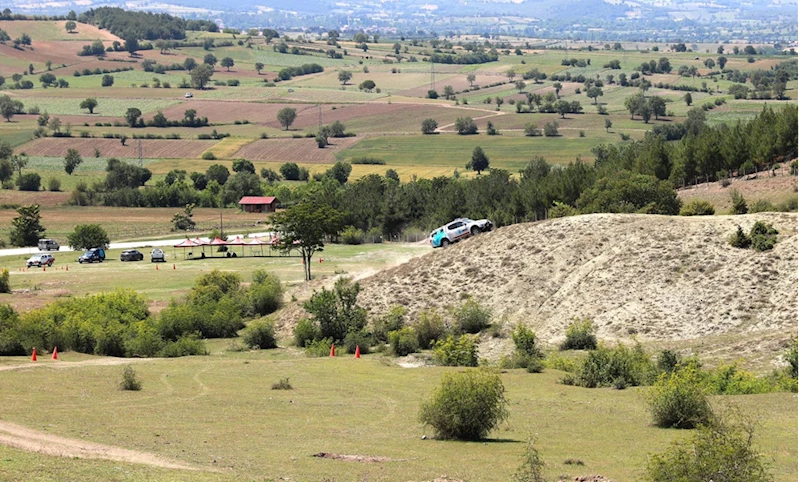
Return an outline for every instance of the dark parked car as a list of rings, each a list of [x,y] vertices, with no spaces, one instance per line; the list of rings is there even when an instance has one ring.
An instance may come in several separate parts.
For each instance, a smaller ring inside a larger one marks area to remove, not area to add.
[[[105,258],[105,253],[103,248],[91,248],[78,258],[80,264],[84,263],[103,262]]]
[[[120,257],[120,261],[142,261],[144,257],[143,253],[136,250],[126,250],[121,253]]]

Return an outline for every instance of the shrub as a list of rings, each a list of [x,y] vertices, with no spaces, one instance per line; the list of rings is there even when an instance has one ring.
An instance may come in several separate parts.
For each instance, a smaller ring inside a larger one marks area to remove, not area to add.
[[[508,417],[507,401],[504,394],[505,389],[498,373],[484,369],[452,373],[444,373],[441,384],[427,401],[423,402],[418,419],[424,424],[433,427],[438,437],[446,439],[478,440],[485,437]]]
[[[39,174],[35,173],[26,173],[17,177],[16,183],[20,191],[40,191],[41,178]]]
[[[753,202],[749,207],[748,213],[771,212],[775,212],[779,209],[772,203],[766,200],[760,199]]]
[[[272,384],[271,387],[272,390],[291,390],[294,388],[293,387],[290,383],[289,378],[282,378],[277,382]]]
[[[174,341],[167,342],[159,355],[162,357],[177,357],[199,355],[207,355],[208,353],[202,340],[200,340],[196,334],[193,334],[181,337]]]
[[[53,177],[48,180],[48,190],[52,192],[59,192],[61,187],[61,183],[59,179]]]
[[[567,329],[565,341],[560,346],[560,350],[594,350],[597,346],[597,340],[595,334],[595,328],[592,320],[587,318],[582,320],[575,320]]]
[[[631,349],[620,344],[613,348],[608,348],[601,346],[589,352],[587,357],[580,363],[572,381],[574,385],[590,388],[615,386],[617,388],[625,388],[629,386],[646,385],[652,383],[656,373],[656,368],[639,344]]]
[[[526,356],[540,358],[544,355],[538,345],[535,333],[524,325],[520,323],[517,325],[512,334],[512,338],[517,352]]]
[[[304,309],[313,316],[313,322],[319,329],[320,337],[331,338],[334,343],[343,340],[349,332],[362,330],[366,324],[366,311],[361,307],[357,305],[357,297],[361,287],[358,282],[353,283],[350,279],[341,278],[336,281],[333,291],[323,288],[321,292],[314,293],[309,300],[303,304]]]
[[[544,135],[547,137],[554,137],[559,135],[559,129],[558,131],[559,124],[555,121],[551,121],[546,123],[544,127]]]
[[[263,316],[274,312],[278,310],[282,304],[283,298],[283,288],[278,277],[263,270],[257,270],[253,275],[253,281],[248,290],[248,295],[253,313]]]
[[[771,250],[777,242],[778,231],[769,223],[758,221],[756,221],[750,231],[749,237],[751,240],[752,247],[757,251],[764,251]]]
[[[364,238],[363,232],[359,229],[353,226],[348,226],[342,231],[341,235],[341,239],[344,244],[353,245],[358,245],[363,244]]]
[[[730,190],[730,196],[732,204],[731,214],[737,215],[746,214],[748,211],[748,207],[746,202],[742,195],[736,189]]]
[[[712,410],[707,398],[705,389],[701,386],[701,374],[698,368],[691,364],[687,364],[670,373],[662,373],[656,382],[647,393],[647,403],[655,425],[662,428],[674,428],[689,429],[710,422],[712,415]]]
[[[209,151],[207,151],[202,154],[202,159],[207,160],[215,160],[217,159],[215,155],[211,152]]]
[[[579,211],[575,208],[567,204],[555,201],[553,207],[549,209],[548,213],[548,218],[558,218],[578,215]]]
[[[349,161],[351,164],[374,165],[384,165],[386,164],[385,160],[379,158],[371,157],[365,156],[367,157],[358,157],[354,158]]]
[[[528,440],[522,459],[522,462],[520,466],[512,477],[512,482],[545,482],[546,480],[543,471],[545,464],[541,455],[534,445],[534,441],[531,436]]]
[[[456,325],[459,332],[472,334],[480,332],[485,329],[490,325],[491,317],[491,311],[487,308],[483,308],[473,299],[469,298],[460,306],[455,310],[454,315]]]
[[[711,215],[715,215],[715,209],[711,202],[698,199],[694,199],[682,207],[679,213],[682,216],[690,216]]]
[[[442,317],[436,312],[431,310],[421,312],[419,319],[414,326],[420,348],[425,349],[430,349],[435,342],[442,338],[446,334],[447,330]]]
[[[312,320],[305,318],[298,322],[294,330],[294,341],[296,346],[301,347],[305,347],[311,342],[320,337],[319,330],[313,322]]]
[[[8,268],[3,268],[0,272],[0,293],[11,293],[10,282],[10,274]]]
[[[456,337],[450,334],[445,340],[441,340],[435,343],[434,348],[434,357],[437,363],[444,366],[477,366],[478,362],[477,351],[477,340],[475,336],[467,335]]]
[[[390,332],[402,329],[405,324],[405,317],[407,313],[407,309],[405,307],[398,305],[393,305],[386,314],[373,322],[373,327],[372,331],[375,341],[384,343],[389,340],[388,336]]]
[[[737,225],[737,229],[735,233],[729,236],[728,241],[730,245],[736,248],[744,249],[748,249],[751,245],[751,239],[746,235],[741,227]]]
[[[411,353],[419,352],[419,345],[417,335],[414,329],[409,327],[405,327],[388,333],[389,342],[392,352],[396,356],[405,356]]]
[[[329,356],[330,351],[333,344],[332,338],[322,338],[324,339],[314,340],[306,342],[305,349],[306,356],[311,357],[320,357]]]
[[[261,349],[268,349],[277,347],[275,336],[274,323],[271,321],[257,321],[251,323],[245,330],[243,336],[244,342],[248,348],[257,347]]]
[[[120,384],[120,389],[122,390],[137,391],[141,390],[142,386],[140,380],[137,379],[135,371],[131,365],[126,365],[123,371],[123,375],[122,380]]]
[[[359,346],[361,354],[368,354],[372,343],[372,340],[369,334],[364,330],[360,330],[358,331],[352,331],[347,334],[343,341],[343,345],[347,352],[347,353],[354,354]]]
[[[764,458],[753,446],[754,425],[746,422],[730,423],[717,420],[714,423],[702,426],[690,438],[677,440],[664,453],[651,455],[647,465],[647,476],[653,482],[690,481],[759,482],[769,482],[774,479],[767,473]]]
[[[668,373],[670,373],[676,369],[680,365],[682,361],[681,356],[677,353],[670,350],[663,350],[658,354],[656,364],[658,371]]]

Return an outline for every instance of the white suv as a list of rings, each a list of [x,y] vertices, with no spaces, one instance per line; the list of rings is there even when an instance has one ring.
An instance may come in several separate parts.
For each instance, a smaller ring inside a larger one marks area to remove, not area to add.
[[[55,260],[51,254],[36,254],[27,259],[26,266],[29,268],[33,266],[41,267],[46,266],[52,266]]]
[[[157,248],[151,251],[151,262],[165,262],[165,255],[164,253],[161,249]]]
[[[458,218],[445,225],[440,227],[431,233],[430,238],[431,245],[435,248],[438,247],[445,247],[462,239],[484,232],[491,231],[493,224],[490,220],[484,219],[476,221],[466,218]]]

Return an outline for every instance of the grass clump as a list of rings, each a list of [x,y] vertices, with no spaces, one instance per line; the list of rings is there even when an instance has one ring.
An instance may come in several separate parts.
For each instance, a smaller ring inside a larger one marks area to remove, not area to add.
[[[441,383],[429,399],[422,404],[418,419],[424,424],[432,427],[439,438],[448,439],[473,440],[483,439],[509,416],[504,386],[498,373],[487,369],[480,369],[444,374]]]
[[[436,342],[434,348],[434,358],[439,365],[448,366],[477,366],[478,362],[477,351],[477,340],[475,336],[469,335],[463,335],[456,337],[450,334],[446,339]]]
[[[123,375],[122,380],[120,383],[120,390],[136,391],[140,391],[142,387],[141,381],[137,377],[134,368],[130,365],[126,365],[123,371]]]
[[[272,390],[293,390],[293,386],[291,385],[288,377],[284,378],[282,378],[277,382],[272,384],[271,387]]]
[[[576,320],[567,328],[565,341],[560,346],[560,350],[594,350],[597,346],[597,341],[595,333],[596,330],[592,320],[586,318],[582,320]]]
[[[710,422],[712,415],[712,410],[707,397],[707,391],[702,385],[702,375],[697,367],[693,364],[687,364],[673,372],[661,374],[654,386],[650,388],[647,394],[648,407],[655,425],[662,428],[671,428],[690,429]]]
[[[454,311],[454,316],[457,329],[462,333],[466,333],[473,334],[478,333],[485,329],[490,325],[491,319],[491,311],[487,308],[482,307],[478,302],[471,298],[469,298]]]
[[[716,419],[709,423],[701,426],[691,437],[674,442],[664,453],[651,455],[647,467],[647,479],[652,482],[693,481],[756,482],[769,482],[773,479],[766,469],[766,463],[763,457],[754,447],[754,424],[747,421],[727,422]]]
[[[252,322],[245,330],[243,336],[244,342],[246,346],[252,348],[267,349],[276,348],[277,346],[275,335],[274,323],[269,320]]]

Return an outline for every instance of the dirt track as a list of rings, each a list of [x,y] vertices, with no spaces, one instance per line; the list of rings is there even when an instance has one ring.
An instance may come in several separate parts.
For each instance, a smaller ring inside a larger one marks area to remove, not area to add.
[[[117,447],[62,437],[34,430],[8,422],[0,421],[0,444],[27,451],[41,453],[47,455],[73,458],[96,459],[102,459],[130,463],[143,464],[163,468],[189,470],[205,470],[159,457],[153,454],[125,449]]]

